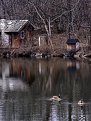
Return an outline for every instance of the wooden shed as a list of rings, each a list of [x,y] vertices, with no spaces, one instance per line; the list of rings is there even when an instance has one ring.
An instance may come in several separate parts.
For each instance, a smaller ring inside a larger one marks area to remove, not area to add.
[[[67,51],[72,51],[77,52],[79,50],[80,46],[79,40],[77,39],[68,39],[66,43],[67,45]]]
[[[65,57],[75,57],[73,56],[77,53],[75,52],[78,52],[80,48],[80,43],[78,39],[69,39],[66,41],[67,47],[67,52],[65,53]]]
[[[1,35],[2,45],[4,45],[4,47],[8,47],[8,46],[12,48],[19,48],[21,46],[26,44],[26,43],[31,41],[32,32],[34,28],[33,27],[29,22],[28,20],[8,20],[2,19],[0,23],[1,27],[0,26],[1,31]]]

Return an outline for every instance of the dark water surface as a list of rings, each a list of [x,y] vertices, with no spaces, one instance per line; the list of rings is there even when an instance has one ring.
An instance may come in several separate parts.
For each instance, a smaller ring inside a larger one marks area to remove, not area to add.
[[[37,59],[39,60],[31,59],[22,59],[0,60],[0,121],[91,121],[91,64],[87,62],[74,60],[62,59],[58,58],[54,58],[54,59],[45,60]],[[60,93],[62,100],[61,102],[54,102],[50,101],[50,98],[54,95],[59,95]],[[84,100],[85,104],[82,108],[77,104],[80,99]]]

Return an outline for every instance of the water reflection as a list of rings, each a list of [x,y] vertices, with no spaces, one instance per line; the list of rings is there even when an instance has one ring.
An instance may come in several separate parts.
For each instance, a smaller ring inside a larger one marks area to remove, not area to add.
[[[79,61],[78,61],[74,59],[67,59],[67,70],[71,73],[73,73],[80,69],[80,65]]]
[[[36,60],[18,59],[4,60],[0,60],[0,120],[3,121],[90,121],[91,113],[91,80],[91,76],[90,72],[91,68],[89,64],[87,62],[85,63],[80,61],[74,60],[65,59],[65,60],[58,58],[53,58],[55,59],[45,60]],[[53,102],[49,100],[51,96],[56,95],[57,95],[60,94],[62,99],[61,103],[57,102]],[[77,104],[80,99],[84,100],[86,104],[82,107],[81,107]]]

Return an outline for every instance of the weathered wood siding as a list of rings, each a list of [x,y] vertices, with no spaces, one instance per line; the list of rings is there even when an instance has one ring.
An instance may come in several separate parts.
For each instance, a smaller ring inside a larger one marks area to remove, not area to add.
[[[11,47],[14,48],[18,48],[26,44],[26,43],[30,43],[31,42],[31,38],[32,36],[31,32],[30,32],[26,30],[24,30],[20,31],[16,36],[13,32],[11,39],[12,43],[11,41]]]
[[[76,45],[67,45],[67,51],[76,50]]]
[[[20,39],[17,37],[17,38],[12,40],[12,48],[19,48],[21,45]]]

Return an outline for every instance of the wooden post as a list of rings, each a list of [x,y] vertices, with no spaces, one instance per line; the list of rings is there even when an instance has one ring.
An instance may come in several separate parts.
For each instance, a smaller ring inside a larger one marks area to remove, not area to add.
[[[39,38],[39,48],[41,43],[40,42],[40,35]]]

